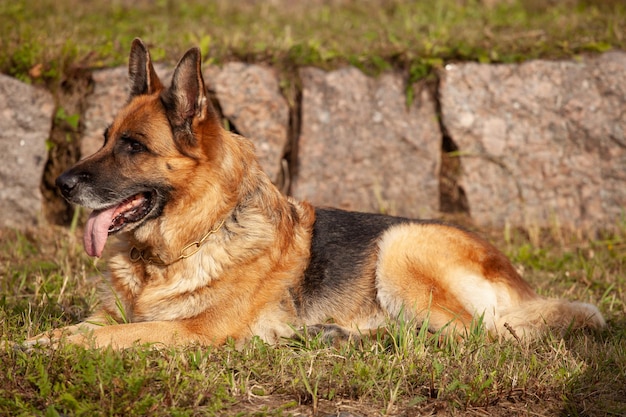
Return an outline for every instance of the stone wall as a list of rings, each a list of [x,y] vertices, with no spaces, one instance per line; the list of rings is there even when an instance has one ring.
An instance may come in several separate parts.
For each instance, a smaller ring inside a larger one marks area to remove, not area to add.
[[[232,62],[220,67],[205,68],[205,76],[217,105],[233,129],[254,141],[263,168],[277,185],[296,197],[318,204],[356,210],[384,212],[413,217],[439,217],[443,137],[458,150],[445,158],[460,161],[458,186],[467,199],[471,220],[480,226],[564,227],[586,231],[615,228],[623,218],[626,202],[626,52],[613,52],[577,61],[532,61],[518,65],[450,64],[440,71],[437,89],[431,89],[421,82],[407,86],[404,74],[394,71],[370,78],[351,66],[328,72],[313,68],[301,68],[297,74],[301,91],[298,102],[289,104],[281,92],[279,75],[270,67]],[[0,165],[0,205],[4,227],[33,223],[41,206],[37,199],[45,150],[45,140],[55,111],[50,94],[2,76],[0,80],[0,146],[4,163]],[[81,119],[83,130],[81,149],[84,156],[101,147],[103,130],[126,100],[126,67],[92,72],[94,86]],[[167,81],[172,68],[157,67],[157,72]],[[412,88],[414,100],[407,104],[407,90]],[[21,149],[26,142],[36,148]]]
[[[528,226],[558,225],[576,229],[599,229],[619,219],[626,207],[626,53],[608,53],[601,56],[579,62],[559,62],[533,61],[518,65],[490,65],[468,64],[447,66],[441,79],[440,95],[443,123],[448,133],[458,146],[463,169],[460,185],[465,191],[474,220],[480,224],[501,226],[506,223]]]

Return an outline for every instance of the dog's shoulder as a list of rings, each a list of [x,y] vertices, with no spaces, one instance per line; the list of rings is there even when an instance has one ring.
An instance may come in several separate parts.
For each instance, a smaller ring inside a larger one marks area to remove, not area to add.
[[[382,234],[388,229],[395,225],[416,221],[410,219],[379,214],[348,211],[330,208],[315,208],[315,219],[312,229],[310,253],[310,260],[304,275],[305,285],[308,289],[320,289],[320,286],[337,286],[362,276],[365,268],[371,267],[375,261],[376,243]]]

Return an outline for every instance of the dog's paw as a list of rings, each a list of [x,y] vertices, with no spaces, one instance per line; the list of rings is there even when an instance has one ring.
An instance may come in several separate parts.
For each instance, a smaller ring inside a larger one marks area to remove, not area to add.
[[[21,345],[24,350],[31,350],[36,347],[46,347],[57,348],[60,340],[63,334],[60,329],[56,329],[49,332],[42,333],[33,337],[26,339]]]
[[[0,351],[13,350],[25,350],[25,347],[21,343],[10,341],[0,341]]]
[[[38,347],[42,347],[49,346],[56,347],[55,342],[51,338],[46,335],[42,334],[28,339],[22,342],[6,341],[0,342],[0,350],[4,350],[11,349],[15,351],[19,351],[30,352],[34,349]]]
[[[46,336],[42,336],[35,338],[35,337],[25,340],[21,345],[22,347],[26,349],[30,349],[37,346],[54,346],[54,345],[51,338]]]
[[[27,339],[21,345],[22,349],[27,350],[31,350],[37,347],[49,347],[56,350],[62,342],[72,344],[84,344],[85,337],[84,332],[79,326],[70,326],[67,327],[55,329],[42,333]]]

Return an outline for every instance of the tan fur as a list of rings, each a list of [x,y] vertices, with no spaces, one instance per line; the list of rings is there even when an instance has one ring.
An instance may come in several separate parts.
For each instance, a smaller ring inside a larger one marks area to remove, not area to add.
[[[570,325],[574,328],[590,327],[599,328],[605,325],[602,316],[594,306],[582,303],[571,303],[564,300],[545,299],[537,295],[528,284],[522,279],[502,253],[490,244],[474,235],[455,228],[438,224],[408,224],[389,229],[379,244],[379,259],[377,273],[378,300],[391,315],[403,313],[406,319],[423,321],[428,317],[431,328],[435,330],[447,326],[449,330],[459,331],[468,328],[473,320],[481,315],[487,329],[503,337],[512,337],[510,328],[514,329],[516,336],[535,336],[548,327],[562,329]]]
[[[312,257],[313,229],[317,214],[312,206],[283,196],[260,169],[249,141],[224,130],[207,100],[197,58],[189,60],[189,52],[178,66],[179,84],[199,82],[202,89],[190,101],[188,91],[174,89],[170,97],[177,109],[166,108],[167,92],[155,74],[144,45],[135,41],[131,55],[131,76],[146,83],[134,82],[135,95],[116,117],[108,131],[106,145],[94,155],[78,163],[74,169],[95,172],[110,188],[123,190],[135,184],[156,183],[170,191],[161,214],[131,230],[119,232],[117,241],[108,242],[108,275],[102,289],[100,309],[83,323],[33,338],[28,343],[55,343],[62,335],[69,335],[68,341],[89,346],[124,348],[139,342],[172,345],[194,343],[218,345],[233,337],[240,344],[256,335],[273,344],[304,326],[340,335],[376,333],[389,319],[404,318],[421,321],[427,319],[431,328],[462,332],[480,315],[487,329],[506,336],[511,325],[522,334],[534,335],[547,327],[603,327],[602,316],[594,306],[540,298],[514,269],[502,253],[479,237],[451,226],[433,223],[393,223],[364,251],[359,262],[351,271],[359,276],[344,277],[331,271],[327,282],[320,283],[319,291],[304,279]],[[127,154],[119,150],[125,134],[147,141],[150,151]],[[207,237],[194,254],[180,259],[186,247]],[[185,117],[191,117],[191,134],[185,136]],[[131,259],[131,251],[142,252],[144,260]]]

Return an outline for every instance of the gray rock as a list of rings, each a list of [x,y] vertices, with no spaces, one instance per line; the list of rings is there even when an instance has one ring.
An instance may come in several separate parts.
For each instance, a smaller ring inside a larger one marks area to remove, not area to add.
[[[285,98],[281,95],[278,78],[274,70],[263,66],[232,62],[226,64],[221,68],[213,66],[208,68],[205,72],[208,84],[215,90],[223,115],[233,123],[239,133],[253,141],[256,149],[256,154],[263,169],[276,184],[281,176],[281,161],[289,140],[288,134],[289,126],[289,107]]]
[[[0,74],[0,146],[0,226],[22,228],[36,224],[41,218],[42,199],[40,188],[43,172],[47,159],[46,141],[49,137],[55,105],[52,95],[48,92]]]
[[[83,135],[81,139],[81,157],[84,158],[94,153],[103,146],[103,133],[107,126],[112,122],[115,115],[124,105],[127,101],[128,95],[128,70],[125,66],[116,68],[94,71],[92,75],[94,86],[93,92],[87,98],[85,111],[83,119],[84,127]]]
[[[414,85],[415,101],[407,107],[404,81],[399,74],[387,73],[376,79],[367,77],[355,68],[346,68],[330,72],[326,72],[313,68],[300,69],[303,89],[301,129],[298,170],[292,189],[295,198],[308,200],[317,205],[329,205],[353,210],[388,213],[414,217],[429,217],[437,214],[439,203],[438,177],[441,157],[441,135],[436,115],[434,100],[423,85]]]
[[[533,61],[519,65],[484,65],[472,63],[447,66],[443,74],[440,92],[443,123],[460,150],[463,170],[461,181],[469,202],[472,217],[478,225],[502,226],[506,224],[530,227],[560,226],[584,230],[604,229],[621,216],[626,205],[626,69],[626,53],[608,53],[582,62],[559,62]]]

